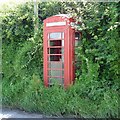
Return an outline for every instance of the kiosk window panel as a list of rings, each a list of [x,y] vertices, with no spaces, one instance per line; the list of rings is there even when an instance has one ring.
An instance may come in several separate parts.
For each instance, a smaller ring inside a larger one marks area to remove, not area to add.
[[[49,82],[49,85],[60,84],[58,85],[63,85],[64,81],[64,78],[54,78],[50,77],[52,78],[48,78]]]
[[[62,39],[64,39],[64,32],[62,32]]]
[[[48,46],[64,46],[63,43],[65,41],[61,40],[49,40],[48,42]]]
[[[48,75],[52,77],[55,76],[60,76],[60,77],[64,76],[64,71],[62,70],[49,70]]]
[[[64,48],[48,48],[48,54],[64,54]]]
[[[58,32],[54,33],[50,33],[49,35],[49,39],[61,39],[61,32]]]
[[[53,69],[64,69],[64,63],[60,62],[50,62],[49,61],[48,68]]]
[[[62,55],[49,55],[48,58],[49,61],[62,61],[63,63],[64,59],[64,56]]]
[[[48,35],[48,39],[64,39],[64,32],[52,32],[54,33],[49,33]]]

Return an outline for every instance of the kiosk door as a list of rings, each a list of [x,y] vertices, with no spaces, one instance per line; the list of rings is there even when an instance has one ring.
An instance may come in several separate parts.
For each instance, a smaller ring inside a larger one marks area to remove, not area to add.
[[[64,32],[51,32],[49,33],[48,34],[48,45],[47,49],[48,55],[48,83],[49,85],[58,84],[63,85],[64,83]]]

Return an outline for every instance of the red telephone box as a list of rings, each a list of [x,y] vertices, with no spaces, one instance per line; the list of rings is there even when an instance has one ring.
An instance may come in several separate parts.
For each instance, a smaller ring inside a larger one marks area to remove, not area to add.
[[[43,43],[43,54],[44,60],[43,58],[44,76],[44,82],[45,86],[49,86],[55,84],[59,84],[64,86],[65,87],[66,87],[73,83],[75,78],[75,51],[75,45],[77,42],[79,38],[79,32],[76,32],[74,28],[75,20],[72,18],[68,17],[68,15],[62,14],[58,15],[52,16],[44,20],[43,37],[44,38]]]

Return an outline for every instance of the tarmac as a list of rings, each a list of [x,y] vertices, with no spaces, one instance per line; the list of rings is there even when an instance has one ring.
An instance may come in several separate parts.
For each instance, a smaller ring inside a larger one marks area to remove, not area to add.
[[[72,116],[65,117],[61,116],[62,117],[58,116],[49,116],[37,113],[32,113],[23,111],[18,109],[4,108],[0,108],[0,120],[14,120],[16,117],[17,119],[16,120],[18,120],[20,118],[21,119],[22,117],[22,120],[26,120],[26,118],[29,118],[31,120],[37,120],[35,119],[40,120],[55,120],[53,119],[62,120],[79,120],[77,117],[77,119]]]
[[[31,113],[23,111],[17,109],[3,108],[0,110],[0,120],[3,118],[43,118],[43,115],[34,113]]]

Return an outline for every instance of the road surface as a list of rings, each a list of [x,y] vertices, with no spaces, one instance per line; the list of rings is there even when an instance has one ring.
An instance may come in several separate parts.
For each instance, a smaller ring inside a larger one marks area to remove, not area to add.
[[[2,108],[0,111],[0,120],[3,118],[42,118],[45,116],[38,114],[34,113],[30,113],[26,112],[16,109],[13,110],[8,108]]]
[[[71,116],[66,117],[60,116],[62,117],[58,116],[60,117],[50,116],[48,116],[35,113],[31,113],[19,110],[20,109],[13,109],[7,108],[3,108],[1,109],[0,110],[0,120],[3,118],[6,118],[4,120],[8,119],[9,120],[9,118],[39,118],[36,120],[40,120],[38,119],[43,120],[53,120],[57,118],[59,120],[80,120],[77,118],[78,119],[74,118],[74,116],[69,117]],[[34,119],[29,119],[32,120]]]

